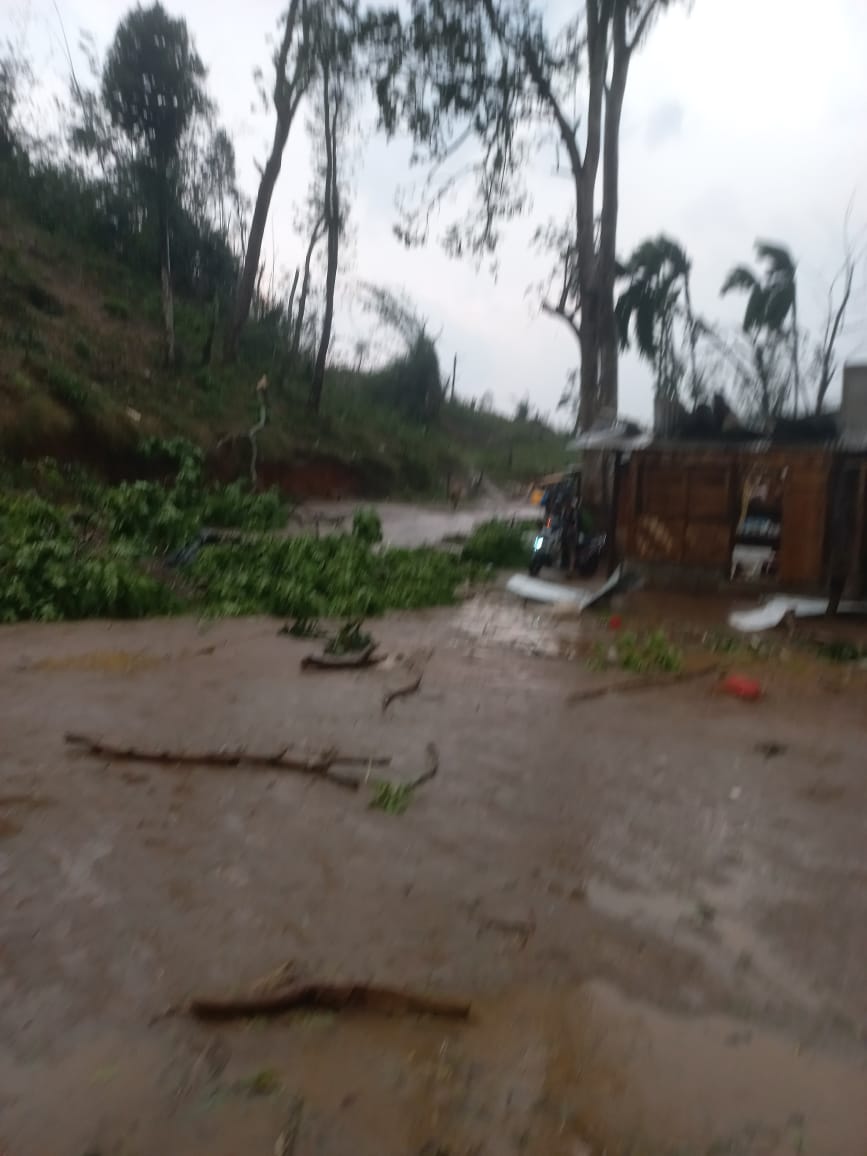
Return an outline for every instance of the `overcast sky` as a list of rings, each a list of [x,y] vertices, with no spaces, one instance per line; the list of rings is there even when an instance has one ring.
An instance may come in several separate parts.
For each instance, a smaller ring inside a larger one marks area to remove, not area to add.
[[[623,123],[620,250],[625,256],[639,240],[663,231],[678,239],[693,257],[695,306],[708,317],[736,323],[742,304],[719,300],[718,289],[731,265],[749,259],[756,237],[786,242],[798,258],[802,315],[807,326],[819,327],[828,282],[842,261],[844,217],[852,201],[851,234],[867,225],[867,0],[694,0],[691,12],[675,9],[660,20],[632,69]],[[569,370],[577,365],[577,344],[564,325],[538,314],[538,296],[528,291],[547,271],[530,244],[533,229],[568,206],[568,188],[542,160],[531,175],[532,207],[527,219],[510,226],[499,256],[499,277],[447,258],[436,246],[407,252],[393,236],[396,189],[410,179],[407,143],[388,143],[372,134],[359,151],[353,182],[352,237],[344,269],[336,323],[337,349],[350,358],[358,331],[373,324],[357,307],[353,284],[363,278],[407,290],[439,338],[444,369],[458,355],[458,392],[469,397],[492,391],[497,407],[509,411],[525,393],[540,410],[553,414]],[[209,71],[209,87],[236,145],[244,185],[254,195],[257,163],[266,158],[272,125],[268,115],[255,107],[254,68],[269,66],[265,35],[273,34],[285,0],[164,0],[169,11],[185,16]],[[88,30],[104,50],[128,5],[117,0],[55,0],[22,0],[0,0],[0,32],[22,45],[43,77],[65,71],[58,10],[75,51],[79,30]],[[308,176],[306,136],[299,121],[285,158],[266,246],[275,250],[279,269],[293,269],[303,256],[305,240],[292,229]],[[621,411],[643,418],[651,413],[651,383],[647,368],[628,355],[621,369]],[[861,269],[844,344],[847,355],[867,360],[867,270]],[[551,17],[570,10],[570,0],[550,0]]]

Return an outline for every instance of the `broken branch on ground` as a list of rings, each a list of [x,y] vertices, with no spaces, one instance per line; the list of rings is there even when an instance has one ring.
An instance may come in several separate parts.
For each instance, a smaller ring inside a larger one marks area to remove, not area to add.
[[[234,768],[245,766],[255,769],[299,773],[321,778],[349,790],[358,790],[362,780],[355,776],[342,774],[334,767],[384,767],[392,764],[389,756],[361,756],[344,754],[332,748],[307,757],[291,756],[288,747],[272,754],[259,754],[242,750],[192,752],[164,750],[148,750],[130,746],[120,746],[82,734],[66,733],[65,742],[93,756],[115,761],[132,761],[168,766],[199,766],[221,768]]]
[[[578,703],[597,699],[612,694],[658,689],[704,678],[719,671],[718,663],[699,670],[665,675],[656,675],[627,679],[620,679],[615,682],[571,693],[567,699],[567,703]]]

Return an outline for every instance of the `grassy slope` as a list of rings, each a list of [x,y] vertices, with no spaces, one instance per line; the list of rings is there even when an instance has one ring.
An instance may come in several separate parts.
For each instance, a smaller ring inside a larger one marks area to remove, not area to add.
[[[157,285],[145,282],[99,252],[82,249],[23,220],[8,204],[0,203],[0,453],[12,459],[49,455],[81,461],[114,472],[135,472],[135,446],[142,435],[189,437],[209,452],[224,435],[242,434],[256,419],[255,381],[271,368],[271,347],[253,327],[237,367],[199,368],[210,319],[208,309],[178,300],[175,317],[181,368],[169,373],[160,364],[160,311]],[[299,379],[272,388],[272,421],[261,440],[266,475],[281,481],[281,463],[297,471],[299,461],[342,464],[363,489],[381,492],[442,494],[446,475],[465,476],[480,469],[499,482],[525,481],[566,464],[565,438],[537,423],[516,423],[460,405],[446,406],[436,424],[426,431],[365,398],[363,376],[336,370],[326,382],[322,417],[314,420],[305,409],[306,385]],[[250,451],[239,441],[236,469]],[[141,414],[137,423],[128,410]]]

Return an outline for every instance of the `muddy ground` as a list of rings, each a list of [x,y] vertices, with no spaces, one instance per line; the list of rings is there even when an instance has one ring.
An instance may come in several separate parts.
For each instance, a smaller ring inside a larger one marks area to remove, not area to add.
[[[556,620],[492,591],[455,609],[387,618],[374,626],[390,661],[368,672],[313,674],[298,669],[311,644],[278,635],[275,621],[161,622],[7,628],[0,635],[0,1148],[4,1156],[199,1154],[210,1156],[443,1156],[604,1153],[637,1156],[863,1156],[867,1151],[867,674],[776,649],[722,654],[704,635],[715,614],[699,615],[689,660],[745,664],[766,686],[765,700],[752,706],[717,694],[714,678],[582,702],[569,697],[612,678],[589,667],[586,656],[605,636],[605,619]],[[312,978],[374,981],[472,1000],[468,1024],[354,1013],[308,1014],[215,1027],[160,1013],[191,995],[249,983],[288,962]],[[440,774],[416,792],[403,815],[370,809],[371,782],[355,794],[306,777],[269,771],[160,768],[75,755],[63,745],[68,730],[91,732],[126,743],[181,748],[322,749],[393,756],[388,778],[404,782],[422,771],[429,741],[439,748]],[[400,654],[425,666],[421,690],[381,711],[383,691],[407,681]],[[625,620],[654,621],[653,604],[638,597],[617,607]]]

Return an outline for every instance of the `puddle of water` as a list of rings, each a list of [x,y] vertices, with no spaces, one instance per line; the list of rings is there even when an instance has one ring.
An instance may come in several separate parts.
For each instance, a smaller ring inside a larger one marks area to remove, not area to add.
[[[736,881],[725,887],[701,887],[692,898],[661,890],[644,891],[619,888],[599,878],[592,878],[585,883],[586,898],[597,910],[662,937],[679,941],[700,956],[709,970],[728,975],[735,969],[746,979],[752,976],[771,982],[782,995],[805,1008],[813,1008],[821,1004],[818,996],[780,957],[762,936],[738,914],[726,906],[734,895],[741,895],[746,887]]]
[[[501,601],[495,596],[485,595],[476,597],[462,604],[456,615],[455,625],[462,634],[483,645],[504,647],[532,655],[546,657],[575,657],[578,640],[574,624],[568,629],[548,612],[540,613],[526,609],[516,600]]]
[[[434,1156],[438,1153],[559,1156],[724,1156],[863,1156],[867,1148],[867,1072],[865,1065],[799,1049],[790,1040],[727,1018],[680,1018],[631,1001],[604,984],[562,988],[522,987],[475,1005],[470,1025],[456,1027],[429,1020],[384,1020],[366,1016],[299,1017],[248,1028],[203,1030],[181,1022],[136,1038],[110,1034],[69,1046],[64,1056],[20,1068],[0,1056],[0,1081],[6,1096],[3,1137],[11,1151],[45,1151],[74,1156],[96,1141],[104,1151],[178,1151],[224,1156],[241,1151],[271,1151],[291,1105],[304,1104],[297,1150],[335,1156]],[[269,1095],[240,1096],[266,1071]]]

